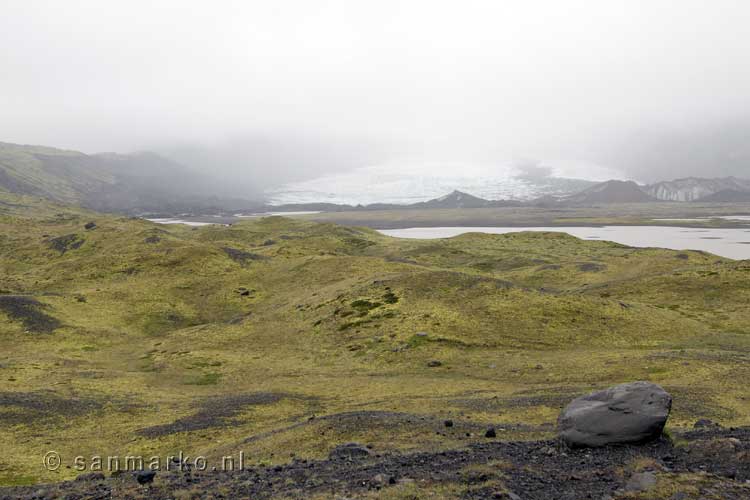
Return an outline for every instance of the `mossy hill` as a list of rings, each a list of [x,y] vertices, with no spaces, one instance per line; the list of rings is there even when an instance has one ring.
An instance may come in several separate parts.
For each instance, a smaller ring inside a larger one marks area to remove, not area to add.
[[[454,449],[482,439],[487,425],[495,425],[500,439],[550,438],[560,407],[576,395],[624,381],[647,379],[663,385],[675,398],[671,430],[707,417],[729,425],[750,425],[750,405],[743,382],[750,377],[750,262],[732,261],[704,253],[632,248],[602,241],[584,241],[557,233],[468,234],[448,240],[395,240],[368,229],[271,217],[222,226],[157,225],[147,221],[52,205],[34,198],[2,195],[0,206],[0,473],[0,484],[63,480],[78,473],[63,466],[58,472],[45,472],[41,460],[46,451],[56,450],[68,465],[75,455],[167,455],[177,451],[216,458],[243,449],[249,464],[276,464],[296,458],[323,458],[337,444],[352,441],[370,444],[377,452]],[[446,418],[456,422],[450,429],[442,427]]]
[[[21,145],[0,142],[0,194],[23,195],[41,197],[54,202],[79,205],[106,212],[137,214],[147,212],[177,213],[194,210],[211,212],[215,211],[247,209],[258,205],[247,200],[234,199],[228,196],[217,197],[214,192],[224,190],[221,181],[195,171],[155,153],[147,152],[128,154],[103,153],[88,155],[80,152],[41,146]]]

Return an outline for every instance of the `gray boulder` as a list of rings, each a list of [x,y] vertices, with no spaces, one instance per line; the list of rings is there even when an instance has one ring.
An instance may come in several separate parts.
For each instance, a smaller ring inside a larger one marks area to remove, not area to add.
[[[642,443],[660,436],[671,411],[672,397],[660,386],[647,382],[640,381],[616,386],[575,399],[561,413],[558,420],[559,438],[570,447],[597,447],[615,444]]]

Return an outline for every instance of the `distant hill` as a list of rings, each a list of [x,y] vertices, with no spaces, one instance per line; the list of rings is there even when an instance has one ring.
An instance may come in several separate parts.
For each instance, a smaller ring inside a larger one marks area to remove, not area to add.
[[[66,203],[76,203],[82,201],[86,193],[98,191],[116,183],[116,179],[110,169],[96,168],[97,159],[79,152],[62,150],[38,146],[30,146],[0,143],[0,190],[13,193],[38,196]]]
[[[63,203],[79,205],[100,211],[132,213],[238,209],[259,206],[247,200],[225,199],[214,196],[208,186],[212,186],[212,180],[177,163],[153,153],[118,154],[108,153],[89,155],[79,152],[46,147],[0,143],[0,191],[37,196]]]
[[[696,201],[706,202],[729,203],[739,203],[750,202],[750,191],[740,191],[728,189],[720,191],[699,199]]]
[[[429,208],[478,208],[485,207],[491,204],[490,201],[456,190],[444,196],[424,202],[415,203],[411,205],[412,207]]]
[[[264,207],[268,211],[325,211],[329,212],[354,211],[397,210],[436,209],[477,208],[512,206],[522,206],[523,202],[512,200],[486,200],[464,192],[456,190],[444,196],[427,201],[410,204],[400,204],[378,203],[366,205],[345,205],[326,203],[315,203],[289,204]]]
[[[750,192],[750,180],[740,179],[735,177],[719,178],[704,178],[690,177],[669,181],[665,181],[643,187],[649,195],[660,200],[671,201],[690,201],[703,200],[707,197],[723,191]]]
[[[561,201],[568,204],[610,203],[634,203],[656,201],[656,199],[645,192],[637,183],[630,181],[610,180],[591,187],[575,195],[562,198]]]
[[[479,208],[499,206],[520,205],[520,202],[506,201],[504,200],[492,201],[484,199],[454,189],[450,194],[424,202],[415,203],[407,206],[411,208],[442,209],[455,208]]]
[[[547,206],[558,204],[621,203],[634,203],[658,201],[690,202],[695,201],[718,202],[743,202],[750,201],[750,181],[733,177],[715,179],[695,178],[687,178],[660,182],[655,184],[642,186],[632,181],[611,180],[586,189],[572,196],[560,197],[544,197],[534,201],[534,205]]]

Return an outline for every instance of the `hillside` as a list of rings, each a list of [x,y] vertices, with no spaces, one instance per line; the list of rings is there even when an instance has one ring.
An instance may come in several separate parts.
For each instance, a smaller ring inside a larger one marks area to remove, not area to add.
[[[110,169],[97,168],[97,159],[78,152],[61,150],[38,146],[29,146],[0,143],[0,189],[6,192],[39,196],[60,202],[75,203],[81,202],[90,193],[100,191],[115,183],[115,179]]]
[[[494,202],[487,200],[456,190],[439,198],[411,205],[412,208],[434,208],[438,209],[455,208],[479,208],[493,206]]]
[[[698,201],[704,202],[721,203],[745,203],[750,202],[750,191],[740,191],[729,189],[725,189],[699,199]]]
[[[706,179],[708,178],[703,178],[690,177],[671,181],[664,181],[644,187],[644,190],[651,196],[660,200],[671,201],[704,201],[707,197],[726,190],[742,192],[750,192],[750,180],[741,179],[734,177]]]
[[[223,227],[161,226],[142,220],[100,214],[6,196],[0,207],[0,358],[0,437],[5,453],[0,459],[0,483],[30,483],[75,477],[74,468],[49,473],[40,468],[40,456],[53,445],[67,465],[74,455],[186,453],[216,458],[243,449],[249,465],[323,458],[337,444],[353,441],[369,444],[377,453],[436,452],[486,442],[484,431],[490,424],[503,430],[502,439],[549,438],[560,408],[571,396],[626,380],[648,379],[664,385],[676,398],[670,428],[678,430],[705,416],[728,425],[750,425],[746,393],[736,381],[748,378],[750,274],[748,265],[702,253],[630,248],[607,242],[585,242],[563,234],[525,233],[502,235],[469,234],[446,240],[398,240],[364,229],[270,217]],[[441,422],[447,418],[456,424],[447,431]]]
[[[200,211],[256,208],[259,204],[244,200],[221,198],[215,196],[215,181],[187,169],[183,166],[153,153],[139,153],[124,155],[111,153],[88,155],[78,152],[38,146],[31,146],[0,143],[0,192],[38,196],[62,203],[75,204],[100,211],[126,213]]]
[[[656,201],[656,199],[645,192],[639,185],[632,181],[611,180],[606,182],[595,185],[575,195],[569,196],[561,199],[562,203],[573,204],[612,203],[635,203]]]

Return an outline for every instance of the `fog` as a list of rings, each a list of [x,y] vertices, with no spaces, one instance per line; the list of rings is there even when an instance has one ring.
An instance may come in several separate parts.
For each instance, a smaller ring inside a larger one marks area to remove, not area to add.
[[[259,185],[315,176],[321,173],[396,162],[460,165],[498,165],[511,159],[532,158],[542,170],[558,162],[598,165],[641,181],[685,175],[750,175],[750,67],[748,63],[750,3],[743,1],[459,1],[291,1],[143,2],[5,0],[0,7],[0,141],[50,145],[88,151],[156,150],[196,167]]]

